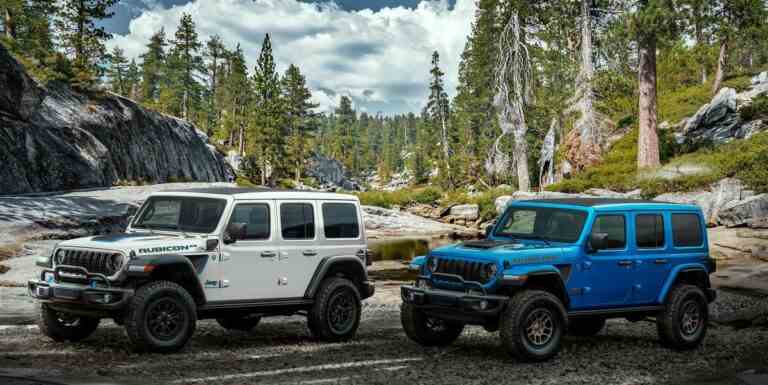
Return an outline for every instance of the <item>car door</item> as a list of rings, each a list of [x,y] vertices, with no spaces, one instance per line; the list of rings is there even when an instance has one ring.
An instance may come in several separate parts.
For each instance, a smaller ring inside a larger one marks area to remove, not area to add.
[[[318,248],[318,217],[317,202],[313,200],[281,200],[277,202],[279,209],[279,255],[281,271],[279,281],[284,298],[296,298],[303,297],[309,282],[315,271],[320,260],[320,254]]]
[[[215,301],[240,301],[278,298],[285,295],[281,292],[282,286],[278,284],[278,277],[281,271],[279,256],[278,239],[276,233],[275,202],[271,200],[254,200],[252,201],[237,201],[231,211],[227,227],[234,223],[245,224],[245,230],[240,234],[230,234],[234,239],[233,243],[224,243],[221,248],[222,252],[220,266],[221,275],[220,288],[216,290],[211,290],[211,295],[207,299]]]
[[[633,249],[635,272],[633,276],[633,303],[640,305],[653,303],[658,295],[670,270],[671,262],[669,257],[667,237],[668,220],[662,212],[638,212],[633,214]]]
[[[595,251],[587,254],[585,258],[585,266],[588,270],[587,277],[588,284],[585,294],[585,307],[600,307],[622,305],[627,304],[631,299],[631,283],[633,264],[631,257],[628,253],[627,230],[627,215],[622,212],[614,213],[598,213],[593,222],[590,233],[606,233],[608,236],[605,249]]]

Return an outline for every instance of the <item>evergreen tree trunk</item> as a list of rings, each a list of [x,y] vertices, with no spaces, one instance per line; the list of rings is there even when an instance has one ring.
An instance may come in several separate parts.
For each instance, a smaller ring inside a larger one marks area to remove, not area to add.
[[[641,38],[639,42],[639,117],[638,162],[638,168],[651,167],[656,167],[660,165],[659,144],[657,129],[657,90],[656,67],[656,37],[652,35]]]
[[[717,67],[712,92],[713,95],[719,91],[722,86],[727,57],[728,42],[727,38],[723,38],[720,45]]]

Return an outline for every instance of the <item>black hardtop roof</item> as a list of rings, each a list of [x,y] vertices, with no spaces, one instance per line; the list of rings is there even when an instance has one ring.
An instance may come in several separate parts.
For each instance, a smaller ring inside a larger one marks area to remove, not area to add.
[[[665,205],[680,205],[678,203],[659,201],[635,199],[617,198],[559,198],[557,199],[544,199],[522,200],[518,202],[533,203],[545,203],[589,207],[618,204],[642,204]]]

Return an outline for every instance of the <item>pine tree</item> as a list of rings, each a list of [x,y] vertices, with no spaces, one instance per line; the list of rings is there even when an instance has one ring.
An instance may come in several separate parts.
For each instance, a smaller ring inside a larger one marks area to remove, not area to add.
[[[74,74],[73,84],[84,87],[90,87],[101,76],[101,71],[98,66],[106,54],[105,41],[111,38],[111,34],[107,33],[103,26],[97,26],[97,22],[101,20],[111,18],[114,14],[108,10],[119,0],[60,0],[58,8],[58,13],[56,19],[56,25],[63,47],[72,58]]]
[[[248,108],[252,98],[252,88],[249,80],[243,51],[239,43],[233,52],[227,56],[226,75],[223,79],[222,84],[222,101],[221,110],[223,131],[221,135],[227,145],[237,148],[239,156],[245,155],[245,133],[248,122]]]
[[[348,95],[341,96],[339,105],[335,111],[336,118],[335,138],[333,138],[334,143],[332,153],[345,164],[347,168],[356,172],[355,167],[355,153],[353,148],[356,134],[355,126],[357,120],[356,113],[352,106],[352,100]]]
[[[69,81],[72,76],[69,60],[62,53],[57,51],[54,41],[51,23],[51,15],[56,13],[57,5],[56,0],[6,0],[0,3],[0,20],[3,26],[3,32],[0,36],[0,41],[19,59],[35,78],[42,82],[53,80]]]
[[[497,48],[496,38],[500,32],[498,20],[499,0],[479,0],[471,33],[461,57],[459,68],[459,83],[454,101],[454,114],[460,142],[459,158],[463,160],[469,180],[474,182],[482,178],[482,160],[499,132],[493,100],[493,78]]]
[[[740,32],[744,32],[752,28],[755,28],[765,22],[765,6],[762,0],[720,0],[716,6],[717,34],[719,42],[719,51],[717,63],[717,68],[713,85],[712,93],[716,94],[720,89],[725,76],[729,51],[729,47],[733,42],[735,35]]]
[[[165,77],[164,70],[166,58],[166,49],[167,43],[164,29],[161,30],[152,35],[147,46],[147,52],[142,55],[141,76],[142,80],[140,88],[140,95],[142,100],[149,105],[154,105],[159,101],[161,84]]]
[[[277,179],[285,171],[285,147],[286,135],[283,116],[283,101],[281,95],[280,82],[273,56],[270,36],[267,34],[263,42],[261,51],[257,61],[252,82],[254,86],[254,104],[252,108],[253,116],[249,146],[251,154],[255,156],[258,162],[260,170],[261,183],[274,185]]]
[[[638,168],[651,167],[656,167],[660,165],[659,142],[657,128],[658,111],[657,104],[657,69],[656,56],[658,40],[675,33],[677,24],[677,15],[673,3],[669,0],[640,0],[638,6],[633,13],[628,14],[630,26],[630,33],[636,37],[638,51],[639,109]]]
[[[134,100],[138,100],[139,96],[139,89],[141,82],[141,74],[140,69],[135,60],[133,58],[127,68],[127,71],[125,77],[126,90],[127,94],[126,96]]]
[[[205,67],[208,78],[206,94],[208,99],[206,105],[206,131],[209,136],[213,135],[215,129],[218,125],[220,117],[218,103],[220,97],[219,86],[221,82],[221,72],[222,62],[227,53],[221,37],[217,35],[212,35],[206,43],[206,49],[204,55],[207,61]]]
[[[444,73],[440,68],[439,61],[439,53],[435,50],[432,55],[430,75],[430,92],[426,107],[431,128],[430,131],[440,145],[436,153],[430,154],[435,163],[439,165],[439,174],[446,187],[452,187],[453,183],[451,172],[451,146],[450,139],[454,136],[449,133],[449,102],[447,94],[444,89],[444,83],[443,79]]]
[[[306,79],[297,66],[291,64],[282,79],[282,89],[286,107],[285,111],[289,129],[288,156],[294,168],[296,182],[300,182],[305,160],[308,156],[310,135],[316,129],[313,109],[319,106],[311,101],[312,95],[306,83]]]
[[[122,49],[118,47],[114,47],[112,51],[108,54],[109,64],[107,75],[109,82],[110,90],[115,93],[124,96],[129,96],[130,89],[128,86],[127,80],[128,62]]]
[[[181,115],[183,119],[191,121],[199,107],[201,87],[197,80],[204,68],[203,59],[199,52],[202,46],[198,39],[198,35],[195,29],[195,24],[190,14],[184,13],[182,16],[172,44],[170,66],[173,70],[170,77],[176,93],[174,100],[180,102]]]

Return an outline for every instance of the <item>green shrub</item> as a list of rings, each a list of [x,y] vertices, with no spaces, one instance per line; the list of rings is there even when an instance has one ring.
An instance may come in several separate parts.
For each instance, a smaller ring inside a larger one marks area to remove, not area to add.
[[[441,197],[443,195],[441,190],[435,187],[427,187],[419,191],[414,192],[412,198],[414,202],[422,204],[433,204],[437,202]]]

